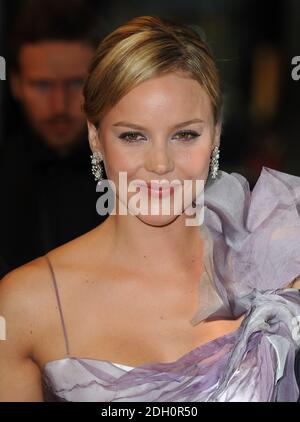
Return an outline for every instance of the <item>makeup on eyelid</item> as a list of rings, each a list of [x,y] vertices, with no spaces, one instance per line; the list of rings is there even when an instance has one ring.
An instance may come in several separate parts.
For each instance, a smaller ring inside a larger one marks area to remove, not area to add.
[[[183,130],[178,132],[173,136],[175,137],[179,136],[179,138],[175,138],[175,139],[180,140],[184,140],[184,142],[187,142],[192,141],[197,138],[201,136],[201,134],[195,131],[189,130]],[[140,136],[144,138],[146,137],[140,132],[130,131],[128,131],[123,133],[118,136],[121,140],[128,143],[133,143],[138,142],[141,140],[139,139],[135,139]],[[135,138],[132,140],[126,139],[128,138],[126,137],[130,137]],[[182,135],[187,135],[185,136],[180,136]]]

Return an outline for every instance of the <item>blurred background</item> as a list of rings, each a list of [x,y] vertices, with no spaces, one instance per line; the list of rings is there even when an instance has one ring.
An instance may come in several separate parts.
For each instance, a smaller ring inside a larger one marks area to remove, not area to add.
[[[221,74],[225,96],[225,116],[220,160],[225,171],[240,171],[248,177],[253,185],[263,165],[300,175],[298,127],[300,106],[300,82],[294,81],[291,76],[292,67],[291,63],[292,57],[300,55],[300,2],[296,0],[272,0],[268,1],[250,0],[175,0],[171,2],[167,0],[128,0],[124,2],[120,0],[111,0],[107,2],[89,0],[89,4],[105,23],[105,28],[101,28],[101,33],[108,33],[131,17],[146,14],[154,14],[201,26],[205,35],[215,54]],[[14,18],[24,1],[20,0],[2,0],[0,4],[0,55],[8,58],[7,37]],[[17,107],[10,94],[8,83],[1,83],[1,143],[4,142],[16,119]]]
[[[224,120],[220,154],[220,168],[228,172],[236,171],[246,176],[252,189],[264,165],[265,166],[300,176],[300,156],[299,133],[300,109],[300,81],[292,80],[292,57],[300,55],[300,0],[275,0],[269,1],[247,0],[157,0],[126,0],[112,0],[105,2],[89,0],[84,3],[90,10],[92,15],[99,18],[98,29],[99,39],[127,20],[135,16],[150,14],[174,19],[184,23],[198,25],[201,29],[202,34],[214,52],[222,79],[225,103],[224,110]],[[22,118],[22,107],[12,94],[9,81],[11,69],[10,34],[15,20],[25,3],[21,0],[0,0],[0,55],[7,59],[7,81],[0,82],[0,151],[5,149]],[[36,249],[26,257],[20,251],[20,258],[6,266],[10,268],[71,238],[90,227],[83,227],[78,231],[71,229],[66,236],[58,235],[58,239],[51,239],[44,234],[44,249]],[[14,156],[6,155],[10,161],[7,170],[7,178],[10,179],[10,172],[18,172],[19,168],[14,166]],[[87,174],[88,182],[94,190],[93,180]],[[69,9],[70,16],[75,13],[72,5]],[[5,260],[9,261],[4,252],[0,250]],[[94,191],[91,195],[93,202],[96,197]],[[86,163],[86,175],[90,163]],[[91,226],[97,224],[91,219]]]

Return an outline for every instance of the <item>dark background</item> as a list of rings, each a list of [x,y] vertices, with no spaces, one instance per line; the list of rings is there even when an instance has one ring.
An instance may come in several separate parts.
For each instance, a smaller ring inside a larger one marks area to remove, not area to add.
[[[238,171],[247,177],[252,187],[255,182],[263,165],[300,176],[299,118],[300,114],[300,82],[294,81],[291,76],[292,66],[291,61],[293,56],[300,55],[300,0],[275,0],[269,1],[247,0],[162,0],[126,0],[112,0],[105,2],[89,0],[89,2],[105,23],[104,33],[108,33],[127,20],[135,16],[149,14],[178,19],[184,23],[201,25],[203,33],[215,54],[223,83],[225,101],[223,133],[221,143],[220,168],[226,171]],[[0,143],[5,143],[18,118],[19,108],[10,96],[8,81],[0,82]],[[22,0],[0,0],[0,55],[7,58],[7,35],[15,15]],[[9,63],[7,63],[7,80],[9,77]]]

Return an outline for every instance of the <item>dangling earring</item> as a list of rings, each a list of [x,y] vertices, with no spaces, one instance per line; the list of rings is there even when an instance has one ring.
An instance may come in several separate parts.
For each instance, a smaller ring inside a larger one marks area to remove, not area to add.
[[[212,155],[210,165],[211,175],[212,179],[216,179],[216,178],[218,175],[219,164],[219,160],[220,152],[218,144],[214,149]]]
[[[99,181],[103,180],[103,171],[104,173],[102,155],[98,152],[94,152],[93,155],[90,156],[92,164],[92,174],[94,175],[95,179],[95,181]]]

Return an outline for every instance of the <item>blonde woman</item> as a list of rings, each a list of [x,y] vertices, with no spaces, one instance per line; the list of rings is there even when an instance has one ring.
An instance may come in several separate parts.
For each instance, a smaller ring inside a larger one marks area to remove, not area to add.
[[[218,169],[222,110],[222,97],[217,69],[210,50],[193,29],[156,17],[144,16],[135,18],[117,29],[102,41],[92,62],[85,82],[83,108],[87,117],[90,147],[93,154],[93,172],[100,184],[103,165],[115,194],[115,208],[106,221],[95,229],[9,273],[0,284],[0,313],[6,320],[6,341],[0,342],[0,401],[192,401],[296,401],[299,394],[294,368],[295,357],[300,345],[299,317],[300,313],[299,275],[300,267],[299,178],[264,167],[252,194],[244,177],[236,173],[229,174]],[[132,199],[136,193],[120,184],[120,174],[126,175],[127,186],[140,183],[140,201],[149,200],[146,213],[134,212]],[[150,206],[155,197],[159,203],[171,198],[170,212],[153,213]],[[182,201],[186,181],[192,181],[188,202]],[[188,224],[190,210],[195,211],[197,224]],[[159,189],[159,182],[164,182],[164,189]]]

